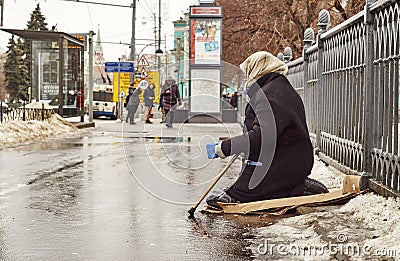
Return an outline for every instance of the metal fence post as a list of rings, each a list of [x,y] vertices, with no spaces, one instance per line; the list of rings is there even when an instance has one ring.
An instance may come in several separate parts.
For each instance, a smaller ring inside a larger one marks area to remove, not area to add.
[[[307,53],[307,49],[312,46],[312,45],[314,41],[314,30],[311,28],[307,28],[304,33],[304,38],[303,42],[304,42],[303,52],[302,54],[304,63],[303,68],[303,77],[304,81],[303,92],[303,102],[305,107],[306,113],[306,114],[310,115],[310,102],[308,88],[308,81],[309,77],[308,76],[309,56]],[[312,119],[308,119],[308,123],[310,120]]]
[[[292,49],[289,47],[285,47],[283,55],[284,59],[285,64],[286,63],[289,63],[292,58]]]
[[[374,44],[373,39],[374,27],[374,19],[373,15],[370,10],[370,6],[375,0],[367,0],[366,2],[364,16],[364,23],[366,28],[365,33],[366,31],[365,39],[366,45],[365,52],[365,87],[363,108],[364,112],[364,124],[363,147],[363,171],[367,173],[372,173],[372,159],[371,155],[373,146],[373,94],[374,72],[374,67],[373,63],[374,59]]]
[[[27,120],[26,119],[26,111],[25,106],[25,102],[24,100],[23,107],[23,121]]]
[[[284,57],[283,53],[279,52],[277,55],[277,57],[279,60],[284,61]]]
[[[323,110],[322,105],[323,92],[322,90],[324,82],[322,74],[323,72],[324,58],[323,60],[324,50],[324,43],[321,38],[322,34],[326,32],[330,22],[330,13],[324,9],[320,11],[318,19],[318,24],[317,24],[320,28],[317,35],[318,56],[317,77],[318,80],[317,85],[317,95],[318,99],[316,105],[317,105],[316,112],[317,110],[316,125],[316,141],[317,145],[316,152],[317,153],[321,150],[321,145],[322,115]]]
[[[42,121],[44,121],[44,103],[42,103],[41,117]]]

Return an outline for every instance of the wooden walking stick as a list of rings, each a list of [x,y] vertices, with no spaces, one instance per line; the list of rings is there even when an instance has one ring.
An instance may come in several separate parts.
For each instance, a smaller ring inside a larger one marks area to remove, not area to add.
[[[240,155],[236,154],[238,155],[234,155],[228,163],[217,176],[200,198],[193,206],[188,212],[189,214],[189,218],[194,218],[194,213],[196,209],[198,206],[211,190],[220,179],[226,172],[234,162],[237,158]]]

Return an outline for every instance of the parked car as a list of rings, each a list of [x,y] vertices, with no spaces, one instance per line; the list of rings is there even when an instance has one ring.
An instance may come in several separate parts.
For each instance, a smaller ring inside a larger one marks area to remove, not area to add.
[[[8,112],[10,109],[8,105],[3,101],[0,101],[1,106],[3,114],[4,113],[8,113]]]

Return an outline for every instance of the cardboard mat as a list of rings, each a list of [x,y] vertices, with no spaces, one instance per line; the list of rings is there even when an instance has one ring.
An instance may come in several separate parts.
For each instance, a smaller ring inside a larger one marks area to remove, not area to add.
[[[332,189],[327,193],[305,196],[292,197],[267,200],[245,203],[217,203],[221,206],[222,210],[206,205],[202,212],[206,213],[241,214],[256,214],[281,215],[292,209],[302,206],[314,207],[316,206],[337,204],[346,202],[352,198],[362,193],[359,186],[360,176],[348,175],[343,178],[342,188]]]

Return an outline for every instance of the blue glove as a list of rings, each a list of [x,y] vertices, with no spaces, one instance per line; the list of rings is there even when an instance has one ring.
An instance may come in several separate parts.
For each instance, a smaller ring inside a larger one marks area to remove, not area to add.
[[[210,159],[214,159],[219,157],[215,152],[215,146],[219,144],[217,143],[208,143],[210,144],[206,144],[206,149],[208,158]]]

